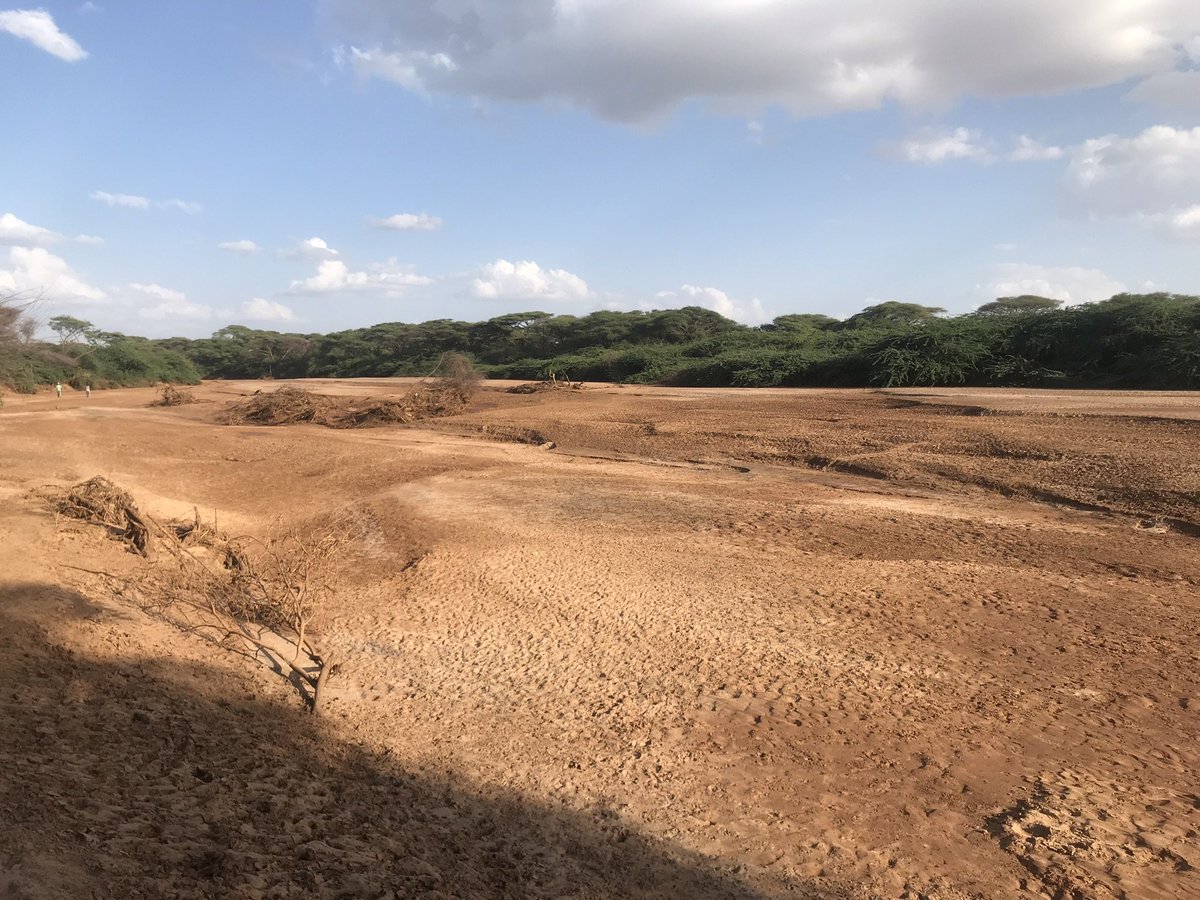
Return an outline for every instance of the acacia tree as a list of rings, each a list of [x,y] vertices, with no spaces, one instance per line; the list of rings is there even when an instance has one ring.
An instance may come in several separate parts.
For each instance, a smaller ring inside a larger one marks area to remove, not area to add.
[[[59,315],[50,318],[48,322],[49,328],[59,335],[59,343],[64,346],[78,342],[78,338],[88,338],[95,333],[95,328],[92,323],[69,315]]]
[[[1017,315],[1022,314],[1047,312],[1057,309],[1062,306],[1062,301],[1036,295],[1020,295],[1018,296],[1002,297],[982,305],[975,311],[975,315],[988,316]]]

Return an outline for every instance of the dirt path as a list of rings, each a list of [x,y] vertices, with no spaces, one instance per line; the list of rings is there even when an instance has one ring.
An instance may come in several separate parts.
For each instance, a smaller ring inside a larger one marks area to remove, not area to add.
[[[5,709],[32,738],[0,749],[41,803],[91,776],[62,764],[68,748],[132,714],[140,689],[178,721],[215,717],[242,757],[270,759],[246,770],[226,751],[215,769],[189,747],[150,784],[162,802],[122,810],[116,735],[100,739],[88,758],[112,789],[89,849],[73,850],[61,816],[38,819],[42,843],[61,848],[52,865],[37,843],[0,830],[10,867],[31,897],[36,874],[66,883],[102,856],[110,896],[226,890],[272,896],[445,892],[453,896],[572,896],[1185,897],[1198,893],[1200,646],[1197,638],[1200,432],[1176,394],[1144,398],[1149,416],[1126,398],[941,392],[936,399],[863,392],[767,392],[598,389],[562,395],[483,394],[471,412],[425,429],[230,428],[211,424],[216,405],[147,410],[148,391],[98,392],[87,406],[28,400],[0,410],[0,570],[5,573],[0,612],[16,622],[6,659],[44,672]],[[229,528],[262,529],[274,517],[304,523],[335,502],[362,517],[372,535],[347,564],[343,604],[326,637],[346,662],[320,735],[299,718],[286,688],[268,674],[148,620],[63,563],[107,569],[138,564],[111,541],[49,520],[27,491],[100,474],[121,483],[158,517],[215,509]],[[193,867],[143,883],[121,866],[121,816],[155,832]],[[240,836],[247,805],[293,795],[304,783],[293,817],[313,831],[302,842],[275,810]],[[315,839],[338,852],[306,850],[323,882],[303,885],[277,859]],[[101,706],[47,708],[93,683],[105,686]],[[215,772],[202,810],[182,772]],[[347,394],[398,390],[394,380],[333,385]],[[180,824],[199,814],[210,830],[181,848]],[[216,401],[258,386],[234,383],[203,388]],[[67,674],[55,661],[66,649],[89,674]],[[237,855],[257,840],[264,862]],[[557,450],[537,449],[529,435],[556,441]],[[345,793],[335,810],[320,791]],[[390,784],[376,799],[364,784]]]

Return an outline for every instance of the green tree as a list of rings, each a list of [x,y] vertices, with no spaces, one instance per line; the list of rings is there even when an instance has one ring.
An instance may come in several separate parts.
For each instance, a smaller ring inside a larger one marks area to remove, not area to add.
[[[81,338],[85,338],[96,330],[92,323],[69,315],[60,315],[49,318],[48,325],[58,335],[60,344],[64,346],[76,342]]]
[[[888,301],[868,307],[845,321],[844,328],[893,328],[926,323],[945,311],[942,307],[927,306],[915,303],[892,301]]]
[[[991,316],[1014,315],[1052,311],[1061,307],[1063,301],[1035,295],[1018,295],[1020,296],[1002,297],[982,305],[974,313],[981,316]]]

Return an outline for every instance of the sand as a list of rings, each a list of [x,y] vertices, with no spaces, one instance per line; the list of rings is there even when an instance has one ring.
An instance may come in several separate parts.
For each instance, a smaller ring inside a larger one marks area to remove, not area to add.
[[[582,391],[513,395],[490,383],[465,414],[426,424],[345,431],[217,425],[223,402],[267,385],[225,381],[195,391],[206,403],[152,410],[150,389],[7,400],[0,427],[0,897],[1162,897],[1200,896],[1200,636],[1200,395],[1015,391],[750,391],[591,386]],[[343,565],[341,597],[320,637],[342,661],[322,717],[307,716],[293,687],[268,665],[159,622],[115,587],[147,562],[85,524],[54,519],[34,490],[99,475],[112,479],[157,519],[215,514],[224,529],[261,534],[277,520],[302,528],[336,506],[358,517],[362,537]],[[401,379],[306,382],[319,392],[373,397],[405,390]]]

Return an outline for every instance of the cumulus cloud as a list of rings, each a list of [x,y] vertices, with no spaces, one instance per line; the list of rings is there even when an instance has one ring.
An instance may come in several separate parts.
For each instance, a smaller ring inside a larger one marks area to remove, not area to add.
[[[959,127],[946,131],[929,129],[920,131],[897,142],[884,145],[885,153],[907,162],[932,165],[954,160],[972,160],[978,162],[990,162],[994,157],[980,131]]]
[[[533,300],[577,301],[586,299],[589,295],[589,288],[585,281],[577,275],[562,269],[544,269],[534,261],[511,262],[504,259],[498,259],[483,268],[472,283],[472,294],[482,299],[520,301]]]
[[[8,268],[0,268],[0,294],[12,294],[38,296],[57,301],[82,304],[101,303],[107,300],[105,292],[84,282],[68,265],[66,261],[41,247],[12,246],[9,251]]]
[[[371,267],[371,271],[352,271],[342,260],[328,259],[319,263],[316,273],[307,279],[292,281],[288,293],[305,294],[371,293],[386,295],[394,295],[402,293],[409,287],[431,284],[432,279],[401,269],[392,262]]]
[[[267,322],[289,322],[294,321],[296,317],[293,309],[285,304],[261,298],[253,298],[243,304],[240,310],[240,318],[246,321]]]
[[[373,218],[368,220],[371,226],[378,229],[408,231],[433,231],[439,229],[442,224],[442,218],[425,214],[402,213],[383,218]]]
[[[1062,147],[1051,145],[1046,145],[1025,135],[1019,137],[1015,147],[1008,155],[1008,160],[1016,162],[1026,162],[1049,161],[1060,159],[1066,154]]]
[[[0,31],[28,41],[40,49],[60,59],[70,62],[75,62],[87,58],[88,54],[74,39],[60,30],[49,12],[41,9],[35,10],[14,10],[0,11]]]
[[[4,213],[0,218],[0,245],[35,246],[45,246],[61,240],[62,235],[48,229],[25,222],[11,213]]]
[[[260,248],[256,243],[250,240],[239,240],[223,242],[217,245],[219,249],[229,252],[244,255],[249,255],[259,252]]]
[[[1099,269],[1064,266],[1046,266],[1024,263],[1008,263],[995,266],[990,282],[980,286],[981,294],[990,300],[997,297],[1029,294],[1062,300],[1066,305],[1101,300],[1128,290],[1125,284],[1110,277]]]
[[[1196,240],[1200,240],[1200,203],[1172,214],[1168,221],[1168,229],[1178,237]]]
[[[339,256],[339,252],[328,245],[326,241],[319,237],[312,237],[300,241],[290,250],[282,251],[286,257],[298,259],[328,259]]]
[[[123,207],[141,209],[147,209],[151,206],[149,199],[141,196],[118,193],[112,193],[105,191],[94,191],[88,196],[111,207]]]
[[[203,320],[212,319],[217,312],[210,306],[193,302],[182,292],[156,283],[132,283],[127,286],[133,291],[157,301],[148,306],[142,306],[137,309],[137,313],[140,317],[153,320]]]
[[[104,238],[94,235],[80,234],[73,239],[76,243],[93,246],[102,246],[105,242]]]
[[[196,214],[203,210],[199,203],[177,199],[172,199],[164,201],[153,201],[144,196],[102,191],[94,191],[88,196],[111,207],[122,207],[146,210],[154,206],[161,209],[173,209],[189,214]]]
[[[340,57],[360,75],[392,81],[407,89],[509,101],[548,101],[587,109],[612,120],[648,120],[698,98],[727,109],[750,113],[774,104],[800,115],[878,108],[889,101],[920,108],[944,106],[962,96],[999,97],[1051,94],[1118,83],[1174,70],[1181,47],[1200,33],[1200,5],[1188,0],[1010,0],[1004,3],[948,3],[941,0],[705,0],[515,0],[501,5],[490,0],[321,0],[320,6],[331,29],[350,47]]]
[[[756,298],[745,302],[735,301],[723,291],[713,287],[701,287],[685,284],[677,291],[663,291],[655,295],[657,301],[665,301],[671,306],[691,305],[704,307],[719,313],[727,318],[747,324],[760,324],[772,318],[764,309],[760,300]]]
[[[1073,149],[1067,173],[1068,188],[1074,201],[1082,211],[1094,216],[1122,218],[1142,224],[1176,237],[1193,238],[1198,236],[1195,226],[1195,209],[1200,206],[1200,128],[1182,129],[1162,125],[1149,128],[1134,137],[1106,136],[1089,140]]]

